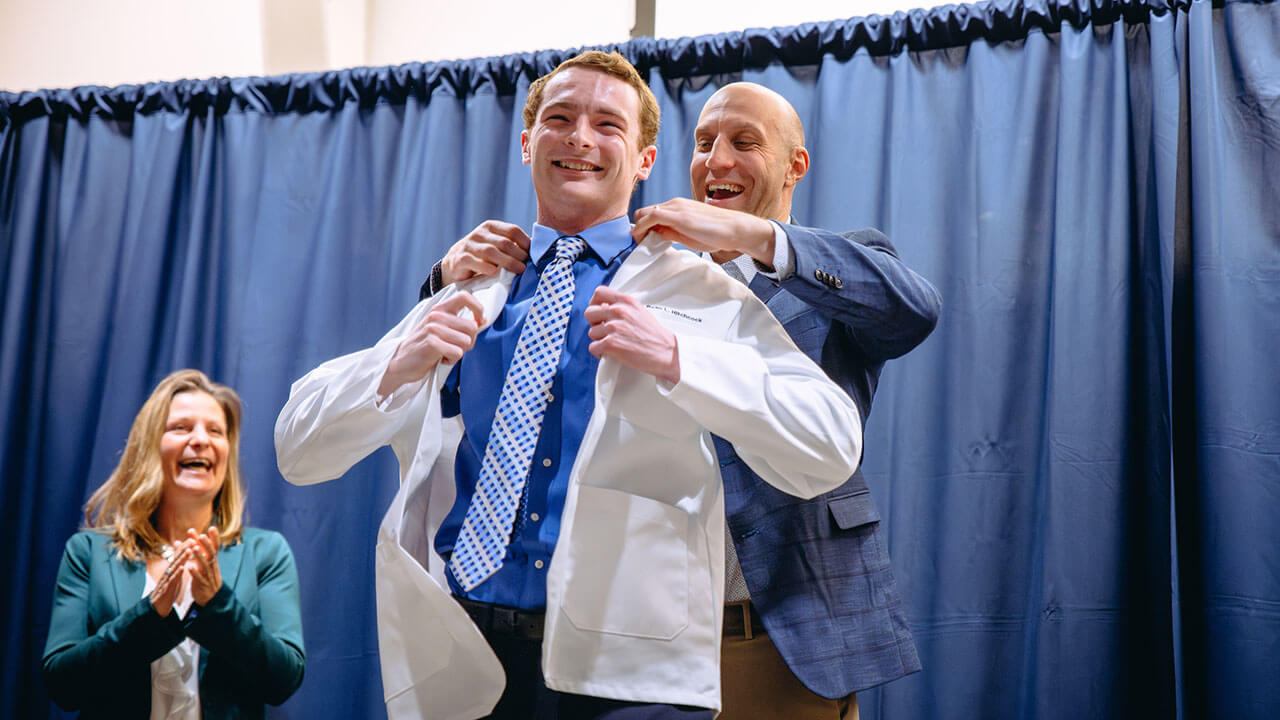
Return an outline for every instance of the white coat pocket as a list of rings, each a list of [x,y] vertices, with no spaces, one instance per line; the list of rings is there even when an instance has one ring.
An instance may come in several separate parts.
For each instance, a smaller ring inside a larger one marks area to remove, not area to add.
[[[665,503],[609,488],[579,486],[572,537],[562,544],[563,560],[571,566],[566,569],[574,581],[566,590],[562,608],[572,624],[580,630],[663,640],[675,638],[689,623],[689,549],[690,518],[684,510]]]

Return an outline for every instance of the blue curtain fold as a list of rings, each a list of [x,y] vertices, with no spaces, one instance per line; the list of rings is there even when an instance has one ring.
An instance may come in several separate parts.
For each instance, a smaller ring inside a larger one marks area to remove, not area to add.
[[[859,696],[864,718],[1273,717],[1280,713],[1280,522],[1280,203],[1280,6],[1273,2],[996,2],[677,40],[640,39],[618,46],[647,76],[664,112],[657,163],[635,206],[687,194],[692,130],[703,102],[723,83],[746,78],[787,95],[804,121],[813,168],[797,189],[794,211],[800,222],[841,230],[874,225],[890,235],[905,261],[936,284],[945,302],[939,328],[919,349],[887,366],[867,428],[864,468],[881,511],[924,672]],[[58,717],[38,679],[56,565],[89,493],[107,478],[147,392],[169,370],[192,365],[237,388],[245,402],[242,457],[250,490],[250,523],[284,532],[299,560],[308,666],[303,688],[272,717],[383,717],[373,613],[374,531],[395,489],[395,458],[381,450],[331,484],[295,489],[277,474],[271,429],[292,381],[323,360],[370,345],[411,307],[424,274],[454,240],[490,216],[530,226],[535,198],[517,146],[527,83],[576,51],[558,50],[491,58],[284,76],[0,94],[0,522],[3,642],[0,717]]]

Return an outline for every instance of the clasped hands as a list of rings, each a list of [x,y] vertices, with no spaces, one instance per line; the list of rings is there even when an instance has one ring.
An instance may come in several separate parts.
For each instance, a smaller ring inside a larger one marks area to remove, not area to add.
[[[216,553],[221,546],[217,526],[211,526],[205,533],[197,533],[194,528],[188,529],[186,539],[175,547],[175,553],[150,594],[152,605],[160,616],[167,617],[180,596],[186,578],[190,578],[192,595],[195,603],[202,606],[207,604],[223,585]]]

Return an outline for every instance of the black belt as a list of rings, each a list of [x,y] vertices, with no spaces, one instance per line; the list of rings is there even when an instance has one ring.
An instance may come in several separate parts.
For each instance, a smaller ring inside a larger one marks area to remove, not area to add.
[[[465,610],[482,632],[534,640],[542,640],[545,613],[541,611],[531,611],[500,605],[475,601],[453,595],[454,600]]]
[[[759,614],[749,600],[726,603],[723,624],[723,637],[742,637],[750,640],[754,635],[766,634],[766,630]]]

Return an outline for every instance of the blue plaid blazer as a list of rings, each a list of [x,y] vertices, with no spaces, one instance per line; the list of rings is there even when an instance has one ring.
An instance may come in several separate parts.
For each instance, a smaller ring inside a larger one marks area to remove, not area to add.
[[[734,453],[731,445],[716,437],[726,494],[727,520],[751,597],[771,638],[792,671],[805,686],[823,697],[838,698],[916,672],[921,667],[892,572],[878,512],[860,470],[839,488],[807,501],[785,494],[762,482]],[[780,284],[758,274],[750,285],[787,330],[799,348],[816,361],[857,403],[865,426],[883,362],[907,352],[925,339],[936,324],[941,302],[935,288],[900,262],[895,249],[883,234],[870,229],[841,234],[783,224],[796,258],[796,274]]]

